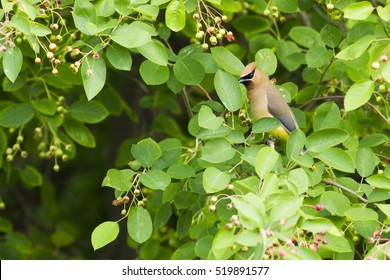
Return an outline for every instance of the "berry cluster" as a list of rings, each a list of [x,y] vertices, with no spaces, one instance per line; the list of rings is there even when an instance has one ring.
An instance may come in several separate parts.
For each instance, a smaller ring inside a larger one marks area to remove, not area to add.
[[[141,192],[140,186],[139,175],[136,175],[133,181],[131,190],[124,193],[113,200],[112,199],[111,205],[116,206],[123,205],[123,209],[121,211],[121,215],[125,217],[127,216],[126,214],[128,213],[128,209],[134,205],[138,206],[139,207],[145,207],[148,201],[144,194],[146,194],[148,190],[144,188]],[[130,196],[129,198],[130,193],[132,195],[132,199],[130,202]]]
[[[24,138],[20,130],[17,137],[16,138],[16,142],[11,146],[13,147],[8,147],[5,152],[6,156],[6,161],[8,162],[12,162],[17,154],[20,153],[20,155],[22,158],[26,158],[28,155],[27,151],[23,150],[21,146],[24,140]],[[14,132],[14,129],[10,128],[10,133]]]
[[[234,42],[235,38],[232,31],[229,31],[224,28],[222,24],[223,22],[227,22],[228,19],[226,15],[221,15],[218,11],[204,3],[203,1],[198,1],[198,5],[193,16],[193,17],[196,22],[196,31],[195,37],[197,42],[202,44],[202,49],[207,50],[210,44],[214,46],[221,42],[224,37],[230,42]]]

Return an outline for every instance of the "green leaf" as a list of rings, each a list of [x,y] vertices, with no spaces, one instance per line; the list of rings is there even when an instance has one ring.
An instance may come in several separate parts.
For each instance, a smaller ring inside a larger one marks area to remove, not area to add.
[[[390,21],[390,4],[388,4],[384,7],[378,5],[377,8],[376,6],[377,12],[379,16],[383,21],[388,21],[386,22]]]
[[[96,6],[97,16],[108,17],[109,17],[115,13],[115,9],[114,0],[98,0],[95,5]]]
[[[272,50],[267,48],[265,48],[260,50],[256,53],[255,58],[256,64],[260,70],[268,76],[269,76],[275,73],[277,66],[277,60],[276,56]]]
[[[11,82],[14,83],[19,74],[22,67],[23,61],[23,56],[21,50],[17,47],[8,47],[4,53],[3,54],[3,69],[4,73]]]
[[[105,107],[99,102],[93,100],[91,101],[79,101],[74,103],[70,106],[69,111],[70,115],[75,119],[81,122],[88,123],[98,123],[105,119],[109,114],[109,113]]]
[[[148,188],[158,190],[165,190],[165,188],[169,185],[171,181],[171,177],[168,174],[161,170],[155,169],[157,170],[150,170],[150,171],[146,173],[142,173],[139,177],[142,184]]]
[[[256,172],[261,179],[264,179],[266,175],[274,169],[280,158],[280,155],[274,150],[270,147],[269,146],[261,148],[256,157],[255,168]]]
[[[336,48],[338,46],[342,39],[342,33],[340,29],[332,25],[328,24],[327,24],[321,29],[320,34],[321,38],[324,43],[328,46],[332,48]]]
[[[184,179],[192,177],[196,177],[195,171],[194,168],[188,165],[182,164],[176,164],[170,166],[167,171],[167,174],[171,176],[172,178],[181,180]]]
[[[321,47],[323,44],[319,32],[312,28],[303,26],[295,26],[290,30],[289,35],[296,43],[304,47],[309,48],[320,45]]]
[[[91,23],[95,25],[97,24],[97,20],[96,9],[94,5],[88,1],[82,0],[76,0],[74,1],[73,10],[73,18],[76,28],[85,34],[89,35],[93,35],[89,30],[87,27],[88,23]]]
[[[37,35],[35,36],[41,37],[46,36],[52,33],[51,29],[48,27],[44,25],[40,24],[36,22],[30,22],[30,30],[32,35]]]
[[[361,177],[367,177],[371,175],[374,171],[376,165],[375,160],[374,154],[373,154],[372,150],[371,150],[367,148],[359,148],[356,154],[355,163],[356,169],[358,173]]]
[[[99,249],[99,248],[103,247],[116,239],[119,233],[119,226],[117,222],[108,221],[102,223],[95,228],[92,233],[91,238],[91,242],[94,249],[95,250]]]
[[[192,212],[190,211],[186,211],[180,215],[177,222],[177,235],[179,239],[183,239],[188,233],[190,229],[192,222]]]
[[[318,131],[322,129],[331,128],[338,128],[341,120],[341,116],[340,111],[338,107],[335,103],[331,102],[325,102],[316,108],[314,114],[313,123],[313,127],[314,131]]]
[[[197,61],[193,59],[191,59],[185,58],[187,59],[177,61],[174,66],[173,69],[174,74],[178,81],[186,85],[199,85],[202,81],[205,75],[205,71],[202,65]]]
[[[288,180],[294,184],[297,190],[297,194],[301,194],[307,191],[308,188],[310,184],[309,178],[307,174],[304,170],[303,168],[297,168],[292,170],[291,170],[288,175]]]
[[[242,33],[248,33],[253,32],[260,33],[265,31],[268,30],[269,26],[270,25],[268,20],[264,19],[263,17],[251,15],[244,15],[236,18],[232,23],[233,27],[237,30]]]
[[[191,260],[195,258],[195,243],[193,242],[187,242],[179,247],[178,249],[173,252],[170,259],[173,260]]]
[[[125,48],[117,44],[113,44],[107,47],[106,54],[108,60],[115,69],[121,70],[130,71],[132,66],[132,58],[129,51]]]
[[[369,101],[374,90],[375,85],[373,81],[369,80],[367,81],[353,84],[348,90],[345,97],[344,102],[344,106],[346,111],[351,111],[356,109],[360,107]]]
[[[63,127],[64,127],[65,131],[68,135],[71,138],[76,142],[81,145],[85,147],[92,148],[94,148],[96,145],[94,136],[86,126],[82,123],[76,120],[70,118],[66,118],[68,119],[65,119]]]
[[[165,22],[169,29],[173,31],[177,32],[181,30],[185,27],[186,15],[185,7],[183,1],[181,0],[172,0],[168,5],[166,11],[165,18]]]
[[[43,182],[42,175],[35,167],[28,165],[27,166],[19,171],[20,176],[24,183],[27,185],[31,187],[34,187],[41,186]]]
[[[119,27],[112,32],[111,37],[113,41],[126,48],[136,48],[142,46],[147,43],[151,41],[151,34],[146,30],[142,28],[134,22],[133,23],[120,25]]]
[[[116,190],[120,191],[127,192],[131,189],[132,185],[132,180],[134,173],[132,170],[128,169],[121,170],[113,169],[109,169],[102,183],[102,187],[110,187]]]
[[[329,166],[338,170],[349,173],[353,173],[355,168],[354,163],[352,158],[348,153],[343,150],[339,148],[330,148],[328,149],[323,151],[317,154],[315,157],[319,159]]]
[[[158,85],[163,84],[167,82],[170,74],[169,69],[167,66],[162,66],[154,63],[148,60],[146,60],[141,64],[140,69],[140,74],[142,78],[147,85]]]
[[[214,193],[226,189],[230,181],[230,178],[229,174],[225,173],[214,167],[210,167],[206,168],[203,174],[203,186],[207,193]]]
[[[306,230],[313,233],[329,232],[335,235],[340,235],[338,228],[329,220],[325,218],[319,217],[318,218],[304,219],[302,220],[301,225],[302,229]]]
[[[318,153],[326,150],[331,147],[335,146],[343,142],[349,138],[349,133],[343,130],[335,128],[328,128],[316,131],[307,137],[306,146],[308,151]]]
[[[30,35],[30,23],[27,15],[23,13],[16,13],[11,19],[10,24],[9,22],[10,26],[11,26],[26,35]]]
[[[308,67],[313,68],[321,67],[326,65],[329,63],[333,56],[333,52],[330,50],[322,46],[321,46],[316,45],[311,47],[308,51],[305,56]]]
[[[218,138],[210,141],[206,143],[203,150],[201,158],[202,159],[209,162],[213,163],[217,163],[226,162],[233,158],[236,153],[236,150],[232,148],[231,144],[225,139],[223,138]]]
[[[224,121],[223,117],[219,117],[215,116],[211,108],[207,106],[203,105],[202,106],[199,111],[198,120],[198,122],[199,126],[208,129],[216,129],[220,127]]]
[[[344,9],[344,18],[354,19],[357,20],[364,20],[371,14],[374,9],[373,5],[368,1],[362,1],[360,2],[351,4]]]
[[[206,235],[201,237],[197,240],[195,247],[195,254],[202,259],[207,259],[211,249],[214,237],[215,236],[210,235]]]
[[[360,57],[367,49],[375,39],[376,38],[372,35],[366,35],[358,40],[354,43],[340,51],[336,56],[336,58],[343,60],[352,60]]]
[[[390,63],[386,63],[383,65],[382,72],[383,78],[384,78],[386,82],[390,83]]]
[[[327,241],[326,245],[321,245],[321,247],[331,251],[340,253],[349,252],[353,251],[348,241],[345,237],[340,236],[336,236],[332,234],[328,233],[325,238]]]
[[[352,221],[367,221],[372,220],[377,221],[378,219],[378,214],[373,210],[369,208],[351,208],[344,213],[346,217]]]
[[[278,200],[277,201],[277,207],[272,208],[270,215],[270,222],[273,223],[278,222],[282,219],[286,219],[290,217],[295,215],[298,209],[302,206],[303,198],[303,197],[292,196],[288,195],[290,196],[280,196]]]
[[[332,191],[327,191],[323,193],[321,197],[320,202],[328,211],[332,213],[340,216],[344,216],[344,213],[351,208],[350,202],[348,198],[344,195],[338,192]]]
[[[169,219],[172,215],[172,207],[170,203],[168,202],[164,204],[163,204],[159,210],[156,214],[154,218],[154,227],[156,231],[165,225],[166,225]]]
[[[390,218],[390,205],[388,204],[377,204],[378,208],[389,218]]]
[[[146,58],[152,62],[153,62],[159,65],[166,66],[168,63],[168,55],[165,47],[163,44],[156,40],[152,40],[152,41],[145,44],[137,48],[138,51]]]
[[[190,191],[182,190],[178,190],[174,197],[174,202],[177,209],[188,209],[197,204],[199,200],[199,196],[197,194]]]
[[[31,101],[31,103],[34,107],[36,111],[40,112],[40,113],[52,116],[57,112],[57,105],[55,101],[51,99],[44,98],[44,99],[37,100],[35,101]]]
[[[276,46],[276,53],[279,60],[287,69],[291,72],[299,68],[301,64],[305,64],[305,58],[300,49],[293,41],[278,40]]]
[[[367,182],[373,187],[386,190],[390,190],[390,178],[386,177],[382,175],[374,175],[367,178],[366,179]]]
[[[237,234],[236,242],[239,244],[248,246],[252,247],[257,245],[257,244],[262,242],[262,238],[261,235],[256,232],[248,230],[244,230]]]
[[[231,201],[233,202],[235,208],[237,209],[239,217],[244,218],[240,221],[245,224],[244,228],[247,227],[248,229],[263,228],[265,221],[265,213],[264,204],[260,197],[251,192],[250,192],[243,196],[231,197]],[[248,225],[244,220],[249,221]]]
[[[372,133],[374,134],[367,135],[363,137],[360,141],[359,147],[375,147],[380,145],[388,141],[389,137],[383,134],[377,133]]]
[[[160,158],[162,154],[160,146],[152,139],[151,138],[147,138],[142,140],[135,145],[132,146],[131,151],[131,152],[135,159],[139,161],[141,165],[146,167],[150,167]]]
[[[92,55],[90,55],[83,59],[81,68],[81,72],[84,89],[88,100],[92,99],[101,91],[105,84],[106,78],[106,67],[104,59],[94,59]]]
[[[236,76],[240,76],[244,68],[244,66],[240,60],[232,53],[227,49],[225,47],[217,46],[212,48],[211,49],[211,53],[214,59],[221,68],[226,71]]]
[[[127,225],[127,230],[131,238],[137,242],[142,243],[148,240],[152,234],[153,230],[153,226],[151,218],[149,212],[145,209],[141,207],[136,207],[132,206],[128,214]]]
[[[262,133],[269,132],[277,128],[281,125],[279,120],[275,118],[270,117],[266,117],[264,118],[259,119],[253,124],[252,128],[252,132],[255,133]]]
[[[6,127],[9,128],[15,128],[24,125],[30,121],[34,116],[34,107],[30,104],[15,104],[9,106],[4,109],[1,110],[0,115],[0,126]]]
[[[289,13],[293,13],[297,12],[298,8],[298,0],[291,0],[287,1],[283,0],[273,0],[273,4],[282,12]]]
[[[153,17],[157,17],[159,12],[159,7],[155,5],[150,5],[146,4],[148,5],[142,5],[135,8],[134,7],[134,11],[135,11],[142,14],[146,16]]]
[[[286,154],[288,159],[299,157],[300,153],[301,154],[305,144],[306,140],[305,134],[299,129],[294,129],[296,130],[292,131],[287,140],[286,149]]]
[[[232,112],[236,111],[240,109],[243,101],[241,92],[239,84],[234,76],[229,73],[225,72],[221,70],[218,70],[214,78],[214,86],[218,96],[224,105],[228,110]]]

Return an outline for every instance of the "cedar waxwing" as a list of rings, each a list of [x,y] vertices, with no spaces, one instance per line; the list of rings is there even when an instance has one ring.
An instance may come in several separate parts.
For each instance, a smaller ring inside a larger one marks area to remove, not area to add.
[[[256,120],[265,117],[273,117],[279,120],[282,125],[269,133],[274,137],[278,137],[286,141],[290,132],[298,128],[298,124],[292,111],[279,91],[272,83],[266,75],[256,67],[256,63],[252,62],[245,67],[239,80],[240,83],[244,84],[247,89],[248,98],[250,103],[252,115]]]

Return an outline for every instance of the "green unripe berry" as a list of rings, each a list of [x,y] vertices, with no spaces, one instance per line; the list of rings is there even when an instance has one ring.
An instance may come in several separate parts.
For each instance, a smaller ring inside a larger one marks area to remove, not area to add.
[[[60,168],[61,167],[57,164],[56,163],[53,167],[53,171],[55,172],[59,172]]]

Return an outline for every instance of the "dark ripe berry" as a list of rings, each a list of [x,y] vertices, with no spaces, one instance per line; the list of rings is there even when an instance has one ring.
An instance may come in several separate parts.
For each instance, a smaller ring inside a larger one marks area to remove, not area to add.
[[[326,245],[328,243],[326,239],[323,239],[322,242],[322,244]]]

